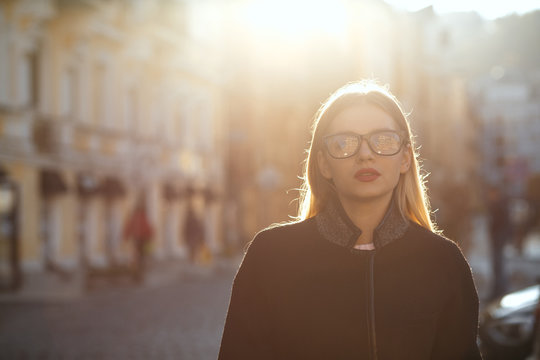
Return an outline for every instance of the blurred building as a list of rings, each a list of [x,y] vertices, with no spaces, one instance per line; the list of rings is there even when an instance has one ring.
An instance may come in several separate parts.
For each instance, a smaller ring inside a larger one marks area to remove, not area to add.
[[[466,80],[449,56],[455,57],[464,33],[458,31],[463,22],[451,23],[435,15],[431,7],[414,14],[398,12],[382,1],[333,1],[324,18],[326,22],[313,29],[295,28],[284,36],[279,30],[287,27],[287,18],[295,18],[294,7],[287,7],[288,14],[274,17],[280,28],[248,31],[240,26],[239,14],[228,30],[234,40],[228,47],[235,50],[226,56],[230,63],[234,84],[240,85],[229,91],[231,110],[229,126],[231,133],[229,186],[238,187],[229,194],[238,193],[231,201],[243,224],[240,228],[246,241],[258,231],[272,223],[291,219],[287,215],[296,215],[296,201],[305,152],[310,140],[310,125],[319,106],[334,90],[346,83],[364,78],[373,78],[389,86],[402,102],[406,112],[411,112],[412,126],[419,144],[425,172],[431,172],[428,183],[434,204],[442,223],[443,211],[448,224],[463,214],[463,202],[448,207],[445,198],[458,199],[457,193],[466,198],[475,189],[479,164],[479,149],[475,146],[478,133],[478,124],[471,114]],[[244,5],[254,3],[246,0],[235,2]],[[474,20],[464,22],[472,26],[478,25]],[[302,37],[295,33],[304,30]],[[267,10],[269,19],[274,14]]]
[[[337,42],[333,34],[312,29],[325,26],[313,24],[307,18],[299,23],[297,15],[305,11],[315,14],[328,9],[327,18],[339,25],[331,29],[346,37],[346,27],[341,22],[346,14],[340,7],[340,3],[314,3],[311,8],[309,2],[274,3],[270,1],[237,0],[229,2],[227,17],[227,46],[226,65],[229,75],[227,86],[227,103],[229,107],[228,206],[231,225],[230,244],[241,248],[257,232],[273,223],[293,220],[297,213],[300,179],[306,149],[309,144],[312,119],[320,104],[333,91],[351,79],[354,58],[350,57],[346,39]]]
[[[513,196],[523,196],[527,186],[528,179],[534,175],[540,173],[540,160],[538,154],[540,139],[540,74],[532,72],[525,74],[520,71],[494,67],[490,75],[476,79],[474,88],[475,110],[482,123],[483,139],[482,145],[483,159],[482,173],[488,183],[506,186]]]
[[[411,125],[417,137],[423,174],[427,175],[426,182],[435,220],[439,229],[448,237],[460,244],[465,252],[470,244],[471,227],[474,214],[481,206],[482,198],[480,193],[481,181],[481,123],[474,114],[471,102],[469,76],[466,71],[470,66],[470,58],[464,53],[482,33],[483,22],[473,13],[462,13],[440,16],[435,14],[432,7],[428,7],[415,13],[407,15],[406,25],[409,30],[412,45],[407,48],[410,57],[405,68],[414,76],[409,76],[403,82],[405,90],[403,96],[406,109],[411,111]]]
[[[224,189],[225,130],[222,90],[219,23],[215,21],[203,31],[198,21],[202,15],[187,2],[71,0],[47,1],[14,0],[0,3],[0,164],[21,188],[20,211],[20,257],[25,270],[40,270],[46,268],[71,269],[85,262],[95,266],[130,261],[130,245],[122,239],[122,228],[138,194],[145,196],[151,222],[156,232],[152,254],[157,258],[185,256],[185,249],[181,233],[186,206],[191,200],[206,219],[208,244],[213,251],[221,250],[221,209],[220,195]]]

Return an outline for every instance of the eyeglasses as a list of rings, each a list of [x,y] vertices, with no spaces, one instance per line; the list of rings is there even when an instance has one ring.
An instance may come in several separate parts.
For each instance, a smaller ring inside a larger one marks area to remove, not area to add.
[[[400,151],[402,146],[405,142],[403,138],[403,133],[391,130],[379,130],[366,134],[362,135],[354,133],[341,133],[324,136],[323,139],[327,150],[330,156],[337,159],[344,159],[355,155],[359,150],[363,139],[366,140],[371,151],[378,155],[389,156],[395,155]]]

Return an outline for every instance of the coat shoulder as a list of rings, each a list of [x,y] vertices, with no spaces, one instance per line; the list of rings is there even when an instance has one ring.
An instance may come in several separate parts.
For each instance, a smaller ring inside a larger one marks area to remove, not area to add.
[[[408,237],[417,242],[421,248],[426,250],[433,256],[437,255],[446,258],[453,258],[464,259],[464,256],[458,244],[452,240],[440,234],[435,233],[417,224],[412,224],[410,230]]]
[[[304,239],[310,238],[312,234],[316,229],[314,218],[293,222],[276,224],[266,228],[257,233],[249,244],[248,249],[254,246],[261,247],[278,247],[285,246],[289,247],[299,243]]]

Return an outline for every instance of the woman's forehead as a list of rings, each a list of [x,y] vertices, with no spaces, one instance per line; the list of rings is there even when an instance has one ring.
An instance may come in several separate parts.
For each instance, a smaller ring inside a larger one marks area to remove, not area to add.
[[[386,112],[376,105],[366,103],[364,104],[352,105],[337,113],[335,117],[331,119],[326,132],[328,134],[349,131],[361,134],[369,133],[376,130],[385,129],[398,130],[398,126],[392,117]]]

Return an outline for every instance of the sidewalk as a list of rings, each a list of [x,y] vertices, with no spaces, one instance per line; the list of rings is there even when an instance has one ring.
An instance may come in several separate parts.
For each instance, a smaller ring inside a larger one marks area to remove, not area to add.
[[[184,278],[198,278],[212,276],[221,272],[234,272],[239,264],[241,257],[227,258],[215,257],[212,263],[207,265],[194,265],[183,259],[167,260],[150,260],[144,280],[141,284],[136,284],[128,277],[121,279],[111,279],[104,277],[97,280],[95,286],[87,290],[84,271],[80,269],[72,272],[67,278],[55,273],[46,272],[24,273],[23,278],[23,285],[21,289],[15,292],[0,292],[0,303],[58,303],[75,301],[88,296],[105,292],[118,291],[128,289],[145,289],[158,287],[173,283],[177,280]]]

